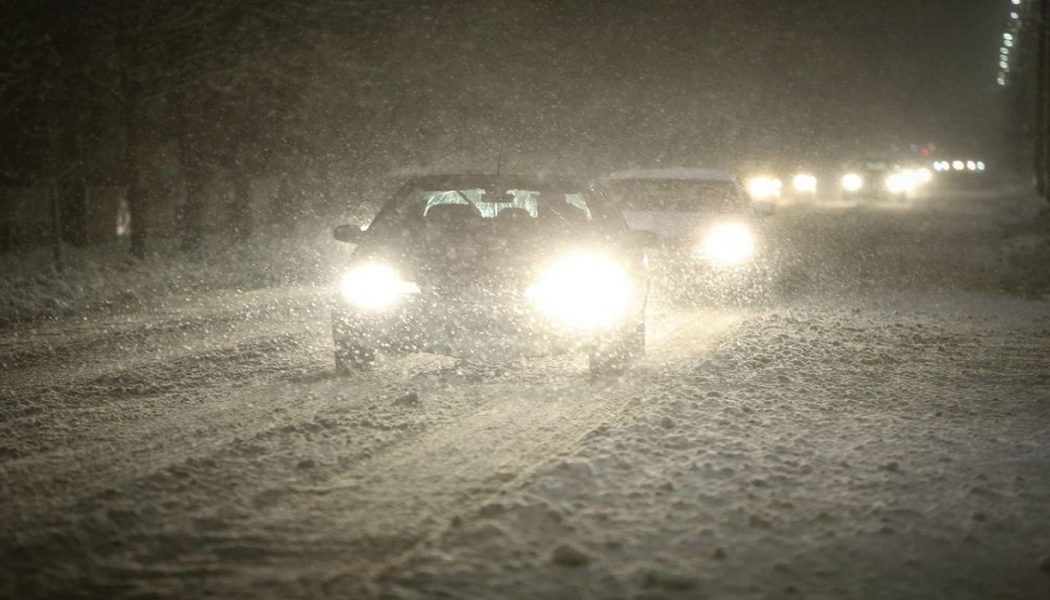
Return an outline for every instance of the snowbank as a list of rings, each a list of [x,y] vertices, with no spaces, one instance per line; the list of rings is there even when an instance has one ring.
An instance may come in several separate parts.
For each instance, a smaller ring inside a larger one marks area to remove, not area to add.
[[[98,309],[113,311],[142,309],[173,295],[190,295],[228,289],[246,290],[293,284],[316,284],[326,281],[340,258],[347,255],[349,247],[332,241],[330,223],[315,222],[301,227],[302,233],[289,237],[274,235],[257,237],[243,245],[210,243],[197,258],[190,258],[173,250],[163,250],[143,260],[135,260],[122,248],[65,249],[65,268],[56,270],[49,248],[25,253],[0,255],[0,324],[37,318],[50,318]]]

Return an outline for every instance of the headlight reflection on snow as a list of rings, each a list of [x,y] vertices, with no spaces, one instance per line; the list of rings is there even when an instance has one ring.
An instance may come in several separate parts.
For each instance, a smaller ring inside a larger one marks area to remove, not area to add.
[[[575,251],[553,262],[528,289],[526,295],[540,311],[564,326],[592,329],[614,323],[625,315],[630,303],[632,284],[628,275],[615,261],[597,252],[585,251]]]
[[[397,271],[391,267],[380,263],[368,263],[356,267],[343,274],[339,283],[339,290],[344,299],[363,310],[380,311],[390,308],[405,294],[420,292],[418,287],[415,283],[404,281]]]
[[[699,252],[702,259],[721,265],[736,265],[747,261],[754,255],[754,237],[749,227],[742,223],[724,223],[715,226],[707,233],[701,245]]]

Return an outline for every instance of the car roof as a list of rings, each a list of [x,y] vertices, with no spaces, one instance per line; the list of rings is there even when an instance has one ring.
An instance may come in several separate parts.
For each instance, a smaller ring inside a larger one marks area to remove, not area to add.
[[[736,178],[727,171],[719,169],[683,167],[674,167],[672,168],[648,169],[634,169],[616,172],[606,175],[603,179],[607,181],[642,180],[682,180],[728,182],[735,182]]]
[[[590,187],[585,180],[559,175],[555,176],[518,174],[497,175],[481,173],[477,174],[459,173],[457,174],[438,174],[410,176],[404,179],[404,184],[428,188],[443,189],[453,189],[479,186],[486,187],[504,187],[508,188],[521,187],[571,188],[586,189]]]

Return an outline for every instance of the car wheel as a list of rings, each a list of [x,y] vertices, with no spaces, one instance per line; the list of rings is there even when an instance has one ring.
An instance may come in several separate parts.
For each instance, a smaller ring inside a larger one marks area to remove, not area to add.
[[[342,375],[350,374],[372,366],[375,362],[375,350],[363,348],[356,346],[338,344],[334,356],[336,373]]]
[[[645,350],[645,322],[642,320],[617,340],[613,342],[599,345],[592,349],[589,358],[589,369],[592,375],[619,375],[625,372],[634,359],[644,354]]]

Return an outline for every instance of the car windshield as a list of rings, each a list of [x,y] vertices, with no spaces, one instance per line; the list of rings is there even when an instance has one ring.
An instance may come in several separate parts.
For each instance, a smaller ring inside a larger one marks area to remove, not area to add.
[[[534,230],[536,226],[554,230],[605,229],[615,224],[599,196],[583,187],[509,184],[503,185],[470,183],[463,185],[409,185],[403,188],[377,217],[371,228],[382,231],[392,228],[416,230],[420,228],[458,230],[468,226],[490,226],[502,230]]]
[[[540,215],[541,205],[544,214],[571,222],[590,221],[593,217],[583,194],[578,192],[566,193],[562,191],[543,191],[526,189],[476,188],[467,189],[435,190],[422,190],[417,193],[423,207],[423,216],[426,218],[443,211],[441,207],[454,206],[471,206],[474,210],[466,214],[475,214],[484,219],[499,219],[526,217],[537,219]]]
[[[747,206],[747,199],[736,184],[730,181],[709,181],[648,179],[619,181],[614,184],[622,209],[630,211],[669,211],[684,212],[729,211],[742,209]]]

